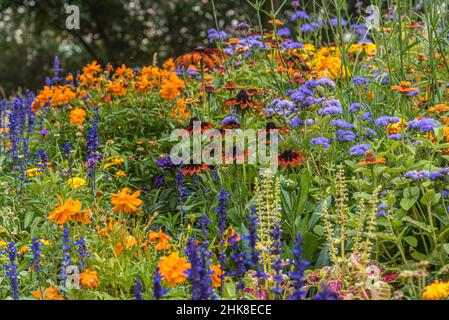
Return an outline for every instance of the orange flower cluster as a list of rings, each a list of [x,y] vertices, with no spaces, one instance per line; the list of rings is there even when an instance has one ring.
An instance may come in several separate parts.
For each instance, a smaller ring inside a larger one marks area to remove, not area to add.
[[[83,124],[84,121],[87,114],[85,110],[81,108],[74,108],[70,113],[70,124],[73,125],[79,125]]]
[[[98,65],[97,61],[93,61],[92,63],[87,65],[83,68],[83,72],[78,78],[81,83],[82,86],[88,86],[97,84],[101,79],[95,76],[102,71],[102,69],[100,65]]]
[[[171,73],[168,78],[163,81],[160,91],[160,96],[165,99],[169,100],[173,100],[177,98],[182,92],[182,90],[184,86],[184,81],[181,80],[175,73]]]
[[[78,200],[73,200],[70,196],[65,203],[61,196],[57,194],[57,197],[60,203],[55,205],[55,208],[49,215],[47,220],[52,221],[57,224],[62,224],[70,222],[80,222],[84,224],[89,224],[90,222],[89,217],[92,211],[88,210],[81,210],[83,204]]]
[[[98,275],[96,271],[92,271],[86,270],[86,271],[80,274],[80,282],[83,287],[88,288],[97,288],[98,286]]]
[[[69,85],[63,86],[51,86],[53,87],[46,86],[39,92],[34,101],[32,105],[33,112],[38,112],[41,108],[48,104],[53,107],[57,107],[62,106],[69,104],[72,99],[76,98],[76,94]]]
[[[162,280],[166,280],[169,286],[174,286],[181,283],[185,282],[187,276],[186,271],[190,269],[191,265],[188,263],[186,258],[179,257],[178,253],[174,252],[168,256],[162,257],[158,265],[162,276]]]
[[[401,81],[400,84],[401,85],[391,86],[391,90],[393,90],[404,94],[408,94],[413,93],[419,91],[419,89],[417,88],[412,87],[411,82],[405,81]]]
[[[139,212],[139,206],[141,206],[143,202],[139,197],[141,193],[139,190],[131,194],[131,190],[128,188],[123,188],[119,193],[112,194],[112,198],[111,202],[116,206],[112,209],[118,213],[126,212],[127,213],[135,212]]]
[[[54,301],[59,300],[63,300],[63,296],[59,294],[59,289],[55,287],[48,287],[42,291],[37,290],[33,293],[33,297],[34,297],[41,300],[52,300]]]
[[[155,244],[155,249],[159,251],[168,249],[170,246],[169,242],[170,238],[167,234],[160,230],[159,232],[149,231],[149,242],[153,244]]]

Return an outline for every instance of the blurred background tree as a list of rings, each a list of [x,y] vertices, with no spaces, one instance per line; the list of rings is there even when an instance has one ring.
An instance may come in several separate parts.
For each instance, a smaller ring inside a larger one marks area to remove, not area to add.
[[[0,0],[0,96],[8,96],[19,90],[27,89],[36,90],[42,87],[46,76],[50,74],[54,56],[59,55],[64,70],[73,72],[95,59],[102,64],[110,63],[114,66],[124,63],[130,66],[139,66],[151,64],[155,52],[160,61],[169,57],[175,57],[200,45],[208,45],[207,30],[216,26],[210,0]],[[244,20],[255,23],[255,13],[246,0],[215,0],[220,28],[229,27],[234,23]],[[80,30],[68,30],[65,25],[68,15],[65,10],[66,5],[77,5],[80,9]],[[275,5],[279,5],[282,0],[274,0]],[[348,1],[348,7],[353,6],[354,1]],[[266,1],[267,10],[271,1]]]

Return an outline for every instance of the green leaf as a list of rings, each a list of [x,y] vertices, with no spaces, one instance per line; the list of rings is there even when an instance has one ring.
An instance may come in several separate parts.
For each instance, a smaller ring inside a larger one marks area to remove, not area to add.
[[[411,236],[407,236],[402,239],[411,246],[414,247],[416,247],[418,243],[417,244],[417,239],[415,237]]]
[[[440,199],[441,195],[436,193],[433,189],[428,191],[427,191],[425,195],[421,198],[421,202],[426,205],[432,204],[434,205],[438,203]]]
[[[426,224],[426,223],[414,220],[414,219],[408,216],[405,217],[401,220],[404,221],[405,221],[410,223],[414,225],[422,230],[423,230],[428,233],[431,233],[432,231],[432,230],[431,226]]]

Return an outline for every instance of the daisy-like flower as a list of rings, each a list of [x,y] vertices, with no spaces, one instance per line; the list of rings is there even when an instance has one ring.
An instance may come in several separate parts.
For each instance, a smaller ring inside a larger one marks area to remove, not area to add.
[[[86,271],[80,274],[80,282],[83,287],[88,288],[97,288],[98,286],[98,275],[96,271],[92,271],[86,270]]]
[[[368,150],[367,152],[366,150],[365,160],[356,164],[359,166],[363,166],[379,164],[383,164],[386,162],[385,158],[376,158],[373,153],[372,150]]]
[[[243,110],[248,109],[246,108],[253,109],[254,109],[254,107],[259,105],[259,103],[255,100],[251,99],[251,98],[255,93],[256,95],[256,91],[252,90],[249,90],[241,89],[235,98],[230,99],[225,102],[225,106],[236,106]]]
[[[302,150],[297,151],[287,150],[278,155],[279,164],[282,168],[291,167],[295,167],[299,166],[303,164],[306,158],[301,155],[302,151]]]
[[[405,81],[403,81],[399,84],[401,85],[392,86],[391,89],[397,92],[408,95],[413,95],[419,93],[419,89],[417,88],[412,87],[412,86],[411,82]]]
[[[149,236],[149,241],[154,244],[155,244],[155,249],[159,251],[162,250],[168,249],[170,245],[169,243],[170,237],[165,233],[161,230],[159,232],[149,231],[148,238]]]
[[[437,280],[425,287],[422,296],[424,300],[440,300],[449,296],[449,282],[443,282],[439,280]]]
[[[81,108],[74,108],[70,113],[70,124],[73,125],[81,125],[84,121],[87,114],[85,110]]]
[[[162,257],[158,265],[159,267],[159,271],[162,276],[162,280],[166,280],[169,286],[174,286],[178,284],[184,283],[187,278],[186,271],[190,269],[190,264],[188,263],[186,258],[179,257],[178,253],[174,252],[168,256]]]
[[[210,270],[213,272],[211,276],[212,284],[213,287],[220,287],[222,282],[221,277],[222,277],[224,273],[221,269],[220,263],[216,265],[214,265],[210,266]]]
[[[139,197],[141,192],[138,190],[132,194],[130,188],[124,188],[119,193],[112,194],[112,198],[111,202],[116,206],[112,209],[118,213],[127,212],[125,213],[135,212],[139,212],[139,206],[141,206],[143,202]]]
[[[76,177],[72,177],[74,178],[70,178],[67,182],[69,186],[73,189],[75,189],[82,186],[86,184],[86,180],[82,178]]]
[[[42,291],[37,290],[33,293],[33,297],[34,297],[41,300],[64,300],[62,295],[60,294],[59,293],[59,289],[55,287],[48,287]]]
[[[221,61],[221,51],[218,49],[210,49],[202,47],[198,47],[192,51],[181,56],[176,59],[175,62],[176,66],[182,65],[184,68],[188,68],[190,66],[204,66],[212,70],[215,66],[219,66]]]
[[[76,222],[81,222],[85,224],[90,223],[89,217],[92,211],[88,210],[81,210],[82,204],[80,200],[73,200],[70,196],[65,203],[61,196],[57,195],[58,201],[59,199],[60,204],[55,205],[55,209],[50,213],[47,219],[57,224],[62,224],[73,221]]]
[[[200,174],[203,171],[210,171],[210,167],[205,164],[184,164],[182,167],[182,175],[184,176],[188,174],[188,175],[193,176],[196,174]]]

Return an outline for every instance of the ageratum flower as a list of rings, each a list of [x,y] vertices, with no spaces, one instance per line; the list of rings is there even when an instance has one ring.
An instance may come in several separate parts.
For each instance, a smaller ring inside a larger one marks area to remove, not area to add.
[[[329,115],[342,114],[343,112],[342,106],[339,100],[333,99],[329,100],[324,102],[324,106],[318,110],[318,114],[321,115]]]
[[[414,170],[412,171],[407,172],[405,175],[406,178],[410,178],[415,181],[421,180],[427,178],[433,180],[435,180],[441,178],[446,178],[449,174],[449,168],[441,168],[441,169],[434,171],[423,170],[419,171]]]
[[[296,21],[300,19],[303,20],[307,20],[309,19],[309,15],[304,11],[296,10],[292,15],[290,19],[292,20],[290,21]]]
[[[421,119],[416,119],[409,122],[407,127],[409,130],[412,129],[417,129],[422,132],[426,132],[433,131],[433,129],[438,127],[439,125],[437,121],[431,118],[423,118]]]
[[[327,138],[323,137],[315,137],[317,138],[313,138],[309,141],[309,145],[311,146],[315,145],[318,146],[322,146],[326,148],[327,150],[330,146],[330,144],[331,140]]]
[[[337,129],[336,135],[338,140],[346,142],[350,142],[354,140],[356,137],[355,133],[353,131],[349,130],[345,130],[339,129],[338,131]]]
[[[226,39],[228,35],[227,34],[225,31],[219,31],[213,28],[210,28],[207,33],[208,33],[209,42],[212,43],[213,43],[214,40],[222,41]]]
[[[241,125],[236,115],[232,114],[231,114],[227,116],[222,120],[222,128],[225,129],[233,129],[240,128]]]
[[[401,141],[402,139],[402,134],[398,133],[400,134],[393,134],[389,135],[389,139],[394,140],[396,140]]]
[[[315,81],[315,85],[318,86],[327,86],[333,89],[336,85],[334,81],[328,78],[324,77]]]
[[[372,81],[371,80],[366,78],[360,77],[356,77],[353,79],[353,83],[357,86],[359,86],[363,84],[368,84]]]
[[[304,121],[299,118],[299,117],[296,116],[290,120],[287,124],[294,128],[300,126],[304,126]]]
[[[278,35],[281,37],[288,37],[292,34],[291,33],[288,27],[284,27],[286,28],[282,28],[278,30]]]
[[[348,111],[350,113],[355,113],[359,111],[362,107],[363,106],[359,103],[354,103],[349,106]]]
[[[354,125],[353,124],[346,121],[342,119],[335,119],[337,120],[333,120],[333,122],[332,122],[334,126],[339,128],[346,129],[350,129],[354,127]]]
[[[400,121],[400,119],[396,117],[392,116],[384,116],[377,118],[375,121],[375,125],[378,127],[383,127],[387,126],[392,123],[396,123]]]
[[[368,150],[372,149],[372,146],[369,144],[357,144],[359,145],[354,145],[354,146],[350,148],[350,155],[353,156],[360,156],[365,155]]]

